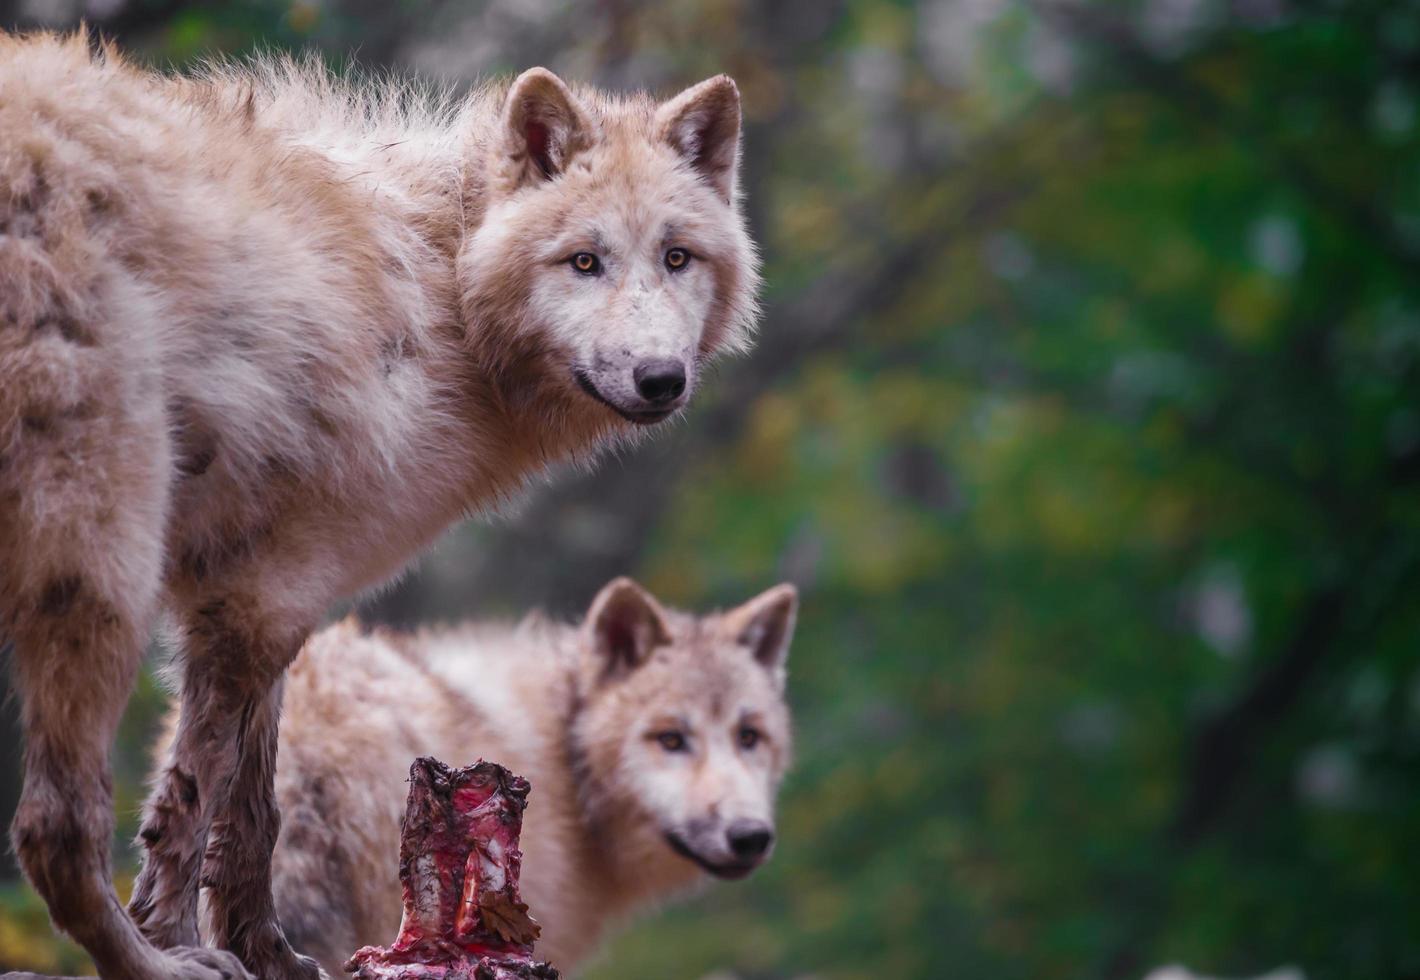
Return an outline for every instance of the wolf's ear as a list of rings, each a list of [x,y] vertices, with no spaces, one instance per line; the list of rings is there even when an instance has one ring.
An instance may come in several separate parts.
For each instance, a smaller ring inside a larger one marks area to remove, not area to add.
[[[521,167],[519,184],[551,179],[564,171],[571,157],[589,136],[590,125],[576,98],[560,78],[545,68],[537,67],[523,72],[514,82],[508,94],[503,113],[507,154]]]
[[[758,662],[779,676],[786,660],[796,621],[798,606],[798,595],[796,587],[788,582],[772,588],[727,613],[724,618],[728,629],[736,642],[748,648]]]
[[[594,599],[588,614],[585,627],[590,648],[603,665],[603,677],[611,678],[625,675],[648,660],[655,647],[670,642],[671,637],[662,608],[650,594],[630,578],[620,577],[607,584]]]
[[[741,107],[739,91],[734,81],[728,75],[718,75],[689,88],[662,105],[657,111],[657,121],[661,138],[670,144],[728,202],[733,201],[736,185],[741,123]]]

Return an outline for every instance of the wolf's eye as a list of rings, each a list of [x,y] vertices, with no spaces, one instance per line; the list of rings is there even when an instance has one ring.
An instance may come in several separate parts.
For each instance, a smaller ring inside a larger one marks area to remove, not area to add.
[[[689,263],[690,259],[689,253],[684,249],[678,247],[669,249],[665,254],[664,260],[667,268],[673,271],[677,271],[683,268]]]
[[[738,735],[739,744],[743,749],[752,750],[758,745],[762,738],[761,733],[752,727],[746,726],[740,729]]]
[[[675,731],[668,731],[657,734],[656,739],[662,748],[669,752],[680,752],[686,750],[686,741],[685,737],[682,733]]]
[[[579,252],[572,256],[570,263],[576,272],[586,275],[594,275],[601,271],[601,263],[597,256],[589,252]]]

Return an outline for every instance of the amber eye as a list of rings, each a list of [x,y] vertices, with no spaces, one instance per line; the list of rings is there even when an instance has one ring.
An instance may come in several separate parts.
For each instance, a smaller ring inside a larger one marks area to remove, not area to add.
[[[685,750],[686,746],[686,739],[682,733],[675,731],[668,731],[657,734],[656,739],[663,749],[669,752],[680,752]]]
[[[754,749],[758,744],[762,737],[761,733],[757,730],[747,726],[740,729],[738,735],[738,740],[740,745],[743,749],[750,750]]]
[[[578,272],[585,275],[593,275],[599,272],[601,268],[601,263],[597,256],[589,252],[578,252],[571,258],[571,266]]]
[[[666,252],[664,260],[667,268],[673,271],[677,271],[685,267],[688,263],[690,259],[689,253],[685,250],[681,248],[671,248]]]

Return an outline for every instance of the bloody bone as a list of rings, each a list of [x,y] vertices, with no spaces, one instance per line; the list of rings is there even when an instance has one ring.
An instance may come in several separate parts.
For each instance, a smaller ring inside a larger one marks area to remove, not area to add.
[[[540,931],[517,892],[521,861],[518,845],[529,783],[498,765],[484,761],[455,770],[432,758],[419,758],[411,766],[407,808],[402,831],[399,872],[403,888],[403,917],[398,938],[389,948],[368,946],[357,951],[344,968],[359,980],[555,980],[559,975],[549,964],[534,962],[531,948]]]

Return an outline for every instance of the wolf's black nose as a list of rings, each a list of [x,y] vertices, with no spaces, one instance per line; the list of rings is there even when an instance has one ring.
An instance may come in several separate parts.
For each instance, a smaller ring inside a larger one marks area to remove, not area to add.
[[[727,839],[733,853],[742,860],[756,859],[764,855],[775,838],[772,829],[767,825],[758,821],[744,820],[732,823],[727,831]]]
[[[679,397],[685,390],[686,380],[684,366],[678,359],[653,359],[641,363],[634,369],[633,376],[639,393],[646,401],[657,404],[669,403]]]

